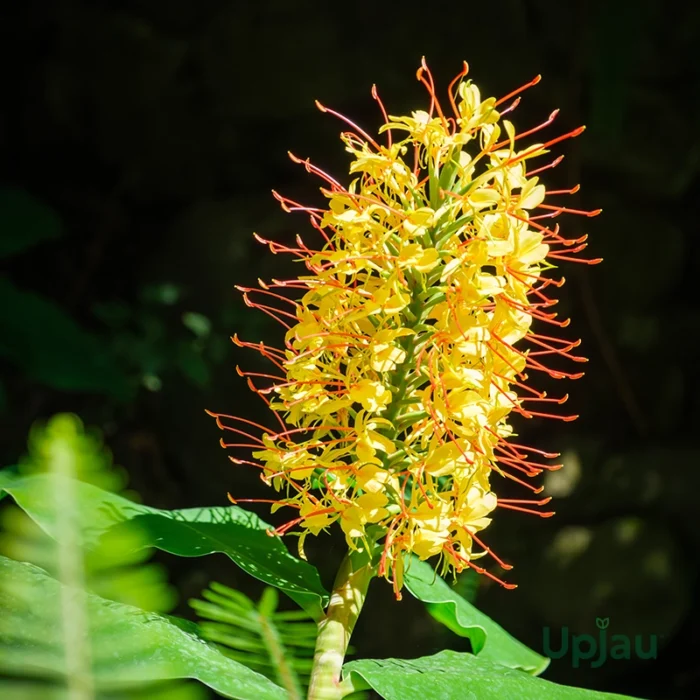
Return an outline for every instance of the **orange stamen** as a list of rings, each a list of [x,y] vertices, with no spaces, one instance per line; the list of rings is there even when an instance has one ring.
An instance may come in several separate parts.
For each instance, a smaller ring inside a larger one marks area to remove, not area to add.
[[[373,98],[378,104],[382,113],[384,120],[385,124],[389,124],[389,121],[387,113],[383,103],[380,98],[375,84],[373,84],[371,90],[371,94]],[[391,148],[392,144],[392,140],[391,129],[387,129],[387,134],[388,148]]]
[[[450,83],[448,86],[448,95],[451,107],[456,118],[459,119],[460,115],[459,111],[455,102],[453,89],[456,83],[457,83],[468,74],[469,66],[467,62],[463,60],[463,66],[461,70]]]
[[[357,125],[349,119],[340,113],[326,107],[316,100],[315,105],[321,112],[328,113],[338,118],[347,124],[356,131],[363,138],[369,143],[370,143],[378,150],[380,150],[380,146],[373,138]]]
[[[541,80],[541,75],[538,74],[528,83],[522,86],[502,97],[495,102],[495,107],[502,103],[524,91],[538,84]]]

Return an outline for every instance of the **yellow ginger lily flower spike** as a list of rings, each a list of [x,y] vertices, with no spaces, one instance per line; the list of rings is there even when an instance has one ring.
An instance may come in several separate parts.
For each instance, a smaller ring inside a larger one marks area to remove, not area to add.
[[[520,92],[538,83],[539,77],[504,97],[483,99],[477,86],[466,80],[467,64],[447,89],[452,115],[447,117],[438,100],[431,75],[424,60],[416,75],[428,90],[430,106],[407,117],[388,116],[374,87],[372,93],[384,116],[385,146],[333,109],[317,106],[350,126],[340,137],[352,158],[348,187],[308,162],[289,155],[325,181],[326,209],[307,208],[274,192],[285,211],[305,211],[321,239],[320,249],[309,248],[298,235],[295,247],[264,240],[273,253],[291,253],[302,260],[307,273],[292,280],[261,281],[259,289],[240,288],[247,304],[272,316],[286,328],[283,349],[234,339],[238,346],[256,349],[280,371],[270,376],[238,371],[270,408],[281,429],[272,430],[240,418],[213,413],[220,428],[248,438],[253,443],[222,445],[253,447],[253,460],[231,459],[260,467],[262,480],[280,493],[272,509],[287,506],[298,510],[298,516],[273,532],[279,536],[298,525],[302,557],[304,538],[339,522],[351,550],[380,546],[379,575],[391,580],[399,598],[407,552],[424,559],[439,556],[442,572],[470,567],[508,587],[512,587],[473,561],[489,554],[502,569],[510,569],[480,538],[497,507],[548,516],[541,508],[551,500],[498,498],[491,482],[506,478],[537,494],[543,490],[525,480],[561,466],[543,461],[559,456],[514,442],[509,414],[573,420],[576,416],[553,415],[536,407],[567,400],[550,398],[527,383],[529,371],[573,379],[582,376],[553,369],[544,364],[550,355],[585,362],[570,352],[580,343],[533,331],[533,321],[560,329],[568,324],[546,310],[555,303],[544,291],[565,282],[546,275],[558,261],[600,262],[576,257],[586,246],[585,237],[570,240],[541,221],[563,213],[598,215],[544,202],[551,196],[573,193],[579,188],[547,192],[537,176],[563,159],[529,169],[554,144],[582,133],[583,127],[540,144],[520,147],[521,140],[552,124],[556,111],[542,124],[520,134],[504,116],[518,106]],[[273,383],[259,388],[252,378],[263,376]]]

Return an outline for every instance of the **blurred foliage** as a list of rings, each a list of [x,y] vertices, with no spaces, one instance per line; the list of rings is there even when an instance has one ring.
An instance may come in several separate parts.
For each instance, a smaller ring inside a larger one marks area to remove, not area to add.
[[[138,304],[132,306],[116,301],[93,304],[93,312],[111,331],[110,350],[132,379],[140,379],[140,383],[146,390],[159,391],[162,387],[164,377],[171,378],[179,374],[200,389],[208,386],[211,379],[211,370],[227,356],[228,345],[223,337],[212,332],[212,322],[206,315],[192,311],[179,311],[183,291],[174,284],[166,283],[146,286],[140,291]],[[174,317],[179,313],[179,323]]]
[[[0,278],[0,329],[1,337],[0,354],[23,369],[29,380],[46,385],[51,388],[66,391],[98,392],[117,397],[123,396],[125,389],[125,378],[111,359],[106,354],[106,349],[96,336],[84,330],[58,306],[36,294],[18,289],[7,280]],[[58,342],[50,342],[55,337]]]
[[[228,346],[227,335],[277,342],[282,332],[243,305],[232,285],[296,273],[292,262],[253,246],[251,232],[288,241],[299,231],[311,244],[313,235],[304,219],[281,215],[268,191],[273,187],[302,202],[318,203],[317,184],[285,159],[288,148],[341,178],[348,171],[337,122],[314,111],[315,98],[371,129],[381,122],[368,90],[374,82],[391,113],[413,109],[425,99],[413,76],[423,53],[443,87],[466,58],[484,93],[503,94],[541,73],[544,78],[513,115],[518,128],[528,128],[561,106],[561,131],[587,122],[587,134],[566,146],[566,161],[545,179],[553,189],[582,182],[580,207],[605,209],[584,232],[579,221],[561,221],[571,236],[590,232],[592,257],[605,257],[603,265],[582,271],[565,265],[561,315],[572,315],[571,337],[581,337],[589,362],[585,379],[565,389],[580,420],[566,427],[525,419],[515,426],[525,442],[563,451],[566,468],[545,481],[558,515],[547,522],[503,512],[490,528],[488,545],[511,564],[519,590],[505,593],[482,578],[476,595],[479,606],[535,649],[542,649],[542,627],[568,625],[574,635],[587,632],[598,614],[634,632],[660,634],[660,659],[642,664],[618,662],[576,672],[564,659],[552,663],[547,676],[568,683],[673,700],[698,696],[700,677],[693,650],[700,646],[699,561],[700,534],[695,513],[700,457],[696,436],[700,413],[697,200],[700,195],[700,61],[700,4],[625,0],[505,0],[498,8],[459,6],[440,16],[421,3],[377,4],[368,17],[341,4],[164,0],[75,0],[46,3],[30,0],[7,11],[0,135],[4,176],[0,202],[0,460],[15,463],[28,427],[37,418],[68,407],[103,427],[121,462],[131,464],[131,480],[148,501],[170,508],[224,502],[226,491],[240,497],[266,497],[255,470],[232,466],[217,448],[218,433],[201,409],[206,407],[264,422],[267,414],[233,370],[237,361],[252,371],[268,371],[253,354]],[[434,653],[444,641],[441,630],[414,600],[390,606],[391,594],[375,585],[353,641],[362,656],[382,657],[391,639],[397,656]],[[173,569],[178,587],[187,599],[213,578],[236,588],[248,586],[223,558],[191,573]],[[329,580],[342,554],[342,537],[307,542],[309,557]],[[543,389],[563,394],[554,381],[542,381]]]
[[[129,689],[141,694],[150,678],[138,668],[167,638],[165,630],[147,622],[146,612],[141,619],[136,612],[167,610],[174,606],[175,593],[168,585],[161,567],[145,563],[151,553],[144,545],[144,533],[135,525],[102,537],[96,547],[88,548],[80,533],[86,516],[75,497],[74,485],[81,480],[115,490],[123,487],[124,474],[114,470],[98,439],[85,433],[78,419],[69,415],[58,415],[44,426],[34,426],[29,444],[29,455],[18,467],[18,478],[47,474],[60,480],[49,489],[36,485],[34,497],[50,506],[56,527],[51,538],[20,508],[14,505],[1,510],[3,530],[0,534],[0,606],[2,610],[0,629],[0,689],[4,698],[8,694],[26,698],[65,693],[71,697],[92,698],[100,691],[122,689],[122,698],[132,697]],[[166,698],[202,698],[197,687],[158,684],[150,688],[154,694]],[[12,475],[0,471],[0,489],[12,484]],[[161,678],[178,677],[169,670],[162,673]]]
[[[71,484],[74,479],[114,493],[124,490],[126,474],[112,465],[111,456],[105,449],[97,435],[86,433],[79,420],[72,415],[58,415],[45,424],[34,425],[29,436],[27,456],[20,459],[16,472],[18,482],[29,479],[33,484],[33,500],[43,505],[45,519],[53,524],[51,534],[45,533],[21,507],[6,508],[1,513],[4,531],[0,537],[0,553],[20,561],[30,561],[62,581],[60,567],[62,559],[71,555],[62,550],[73,548],[81,561],[76,563],[76,574],[90,591],[105,598],[155,612],[167,612],[175,606],[176,593],[168,584],[165,570],[160,565],[143,563],[151,556],[146,532],[135,525],[105,532],[93,548],[88,549],[81,533],[83,522],[94,522],[75,488],[59,488],[62,483]],[[0,482],[0,488],[11,488],[12,481],[6,482],[14,473],[2,472],[4,480]],[[31,479],[38,476],[49,476],[49,480]],[[81,582],[63,582],[76,586]]]
[[[0,230],[2,234],[0,241],[0,259],[21,251],[42,241],[58,238],[62,232],[62,223],[58,214],[54,210],[21,189],[1,188],[0,193]]]

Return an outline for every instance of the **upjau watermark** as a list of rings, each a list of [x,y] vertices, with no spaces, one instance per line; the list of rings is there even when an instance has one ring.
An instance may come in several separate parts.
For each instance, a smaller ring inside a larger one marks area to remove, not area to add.
[[[589,634],[570,635],[568,627],[563,627],[557,640],[549,627],[543,627],[543,652],[552,659],[561,659],[570,654],[573,668],[578,668],[582,662],[590,662],[590,668],[599,668],[609,660],[629,660],[633,658],[645,660],[657,658],[658,644],[658,635],[647,635],[607,634],[611,618],[596,618],[598,633],[597,637]]]

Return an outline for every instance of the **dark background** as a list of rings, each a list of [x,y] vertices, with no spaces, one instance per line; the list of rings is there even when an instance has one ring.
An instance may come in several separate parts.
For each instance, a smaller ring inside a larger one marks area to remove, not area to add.
[[[700,692],[698,575],[700,456],[695,427],[700,417],[697,200],[700,196],[700,3],[618,0],[504,0],[499,3],[359,3],[208,0],[28,1],[14,4],[2,20],[0,247],[0,461],[9,466],[22,452],[30,424],[59,411],[73,411],[98,428],[146,502],[163,508],[225,504],[227,490],[240,497],[268,496],[254,469],[232,465],[218,445],[219,433],[204,408],[267,421],[264,408],[235,373],[235,365],[266,371],[256,354],[232,347],[229,335],[280,342],[281,332],[265,315],[246,308],[232,285],[298,272],[288,257],[272,255],[252,240],[252,231],[277,240],[316,240],[305,218],[281,214],[270,189],[312,204],[319,201],[318,183],[286,158],[288,148],[343,180],[348,172],[337,121],[313,108],[316,98],[373,130],[381,120],[369,88],[375,82],[390,113],[401,114],[428,104],[414,73],[423,54],[443,90],[466,58],[483,95],[503,95],[541,72],[544,81],[528,92],[513,118],[519,130],[530,128],[559,106],[563,112],[547,137],[587,123],[584,136],[563,144],[564,164],[543,176],[550,187],[583,184],[577,205],[605,210],[599,219],[561,219],[567,233],[590,232],[590,256],[606,258],[597,268],[564,264],[561,313],[574,319],[562,336],[583,338],[582,350],[590,359],[585,378],[566,387],[577,423],[515,421],[524,441],[563,452],[566,468],[547,481],[558,515],[550,521],[501,511],[487,533],[494,550],[517,566],[508,578],[520,586],[513,592],[466,577],[458,584],[504,627],[540,652],[545,626],[558,643],[563,626],[573,634],[596,633],[595,617],[610,617],[609,634],[657,635],[660,655],[656,661],[610,660],[599,669],[574,669],[569,655],[552,663],[547,679],[654,698],[692,698]],[[387,583],[375,581],[353,642],[358,655],[412,657],[468,645],[439,627],[410,595],[397,604]],[[184,602],[214,578],[257,596],[260,588],[223,557],[166,561]],[[329,586],[344,545],[337,533],[308,542],[308,552]]]

